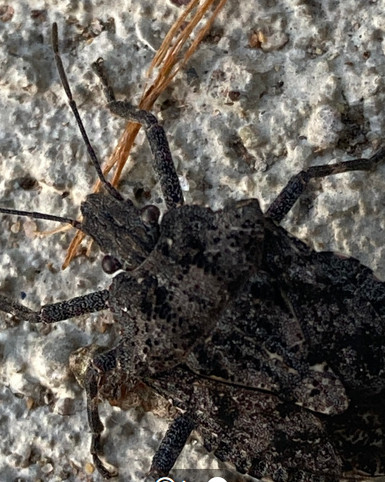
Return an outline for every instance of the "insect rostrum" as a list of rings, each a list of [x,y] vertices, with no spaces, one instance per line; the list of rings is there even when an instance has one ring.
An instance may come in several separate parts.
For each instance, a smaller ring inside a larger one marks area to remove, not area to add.
[[[85,389],[93,460],[100,473],[107,479],[116,475],[101,461],[103,425],[98,414],[98,397],[121,396],[142,386],[173,401],[180,414],[175,418],[154,457],[150,473],[155,477],[168,474],[193,428],[202,435],[204,445],[220,459],[231,462],[239,472],[279,481],[338,481],[346,472],[375,475],[385,471],[385,452],[381,435],[385,420],[382,396],[385,386],[385,284],[374,277],[371,270],[352,258],[345,258],[330,252],[316,252],[278,225],[312,179],[355,170],[372,170],[385,159],[385,148],[370,157],[310,168],[294,176],[266,212],[262,213],[257,200],[229,201],[220,212],[194,205],[185,205],[165,133],[152,113],[135,110],[126,102],[116,101],[100,59],[93,66],[105,86],[109,108],[113,113],[143,125],[153,154],[153,167],[160,180],[167,210],[160,223],[158,210],[154,205],[139,209],[105,180],[96,155],[88,139],[70,90],[59,54],[57,27],[53,24],[53,47],[60,77],[91,159],[103,186],[103,192],[89,195],[81,206],[82,222],[44,214],[0,208],[0,212],[68,223],[90,235],[106,255],[103,266],[107,272],[117,272],[109,288],[66,301],[44,306],[36,312],[4,297],[0,296],[0,310],[32,322],[52,323],[83,314],[108,309],[112,312],[120,337],[116,347],[89,349],[89,363],[76,372]]]

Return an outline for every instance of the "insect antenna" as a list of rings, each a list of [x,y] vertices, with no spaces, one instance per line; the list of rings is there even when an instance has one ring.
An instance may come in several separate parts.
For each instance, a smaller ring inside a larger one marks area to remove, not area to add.
[[[67,96],[69,103],[69,105],[75,117],[79,129],[87,149],[88,154],[102,184],[108,193],[117,199],[123,200],[123,198],[119,192],[107,181],[102,172],[98,158],[91,144],[86,132],[78,110],[76,102],[73,98],[72,94],[59,51],[58,32],[57,22],[52,24],[52,45],[56,64],[63,88]]]
[[[82,230],[82,222],[69,218],[52,215],[47,214],[38,212],[9,209],[0,207],[0,213],[12,215],[16,215],[29,217],[35,219],[40,219],[59,222],[62,223],[67,223],[71,225],[77,229]]]

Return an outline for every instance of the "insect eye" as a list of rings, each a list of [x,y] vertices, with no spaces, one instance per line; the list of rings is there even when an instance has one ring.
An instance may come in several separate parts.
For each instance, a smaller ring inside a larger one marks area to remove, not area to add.
[[[102,263],[101,263],[103,271],[108,274],[112,274],[122,268],[122,265],[118,259],[110,255],[105,255],[102,260]]]
[[[150,225],[157,224],[159,219],[160,213],[159,209],[154,205],[150,205],[146,206],[142,209],[141,214],[142,221],[146,224]]]

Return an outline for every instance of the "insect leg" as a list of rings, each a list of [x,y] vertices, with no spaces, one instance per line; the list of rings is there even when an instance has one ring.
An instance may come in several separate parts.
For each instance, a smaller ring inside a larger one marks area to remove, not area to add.
[[[91,64],[91,66],[95,73],[97,74],[101,81],[104,89],[104,94],[106,98],[108,103],[116,101],[116,99],[113,88],[110,84],[107,72],[104,65],[104,59],[100,57],[96,61]]]
[[[161,476],[167,476],[172,468],[185,445],[188,438],[194,428],[196,428],[196,424],[193,418],[187,412],[177,418],[172,422],[165,435],[153,458],[150,473],[152,475]]]
[[[105,464],[101,461],[100,456],[103,453],[101,439],[101,435],[104,429],[104,426],[100,418],[98,409],[99,397],[99,386],[100,378],[103,374],[116,368],[117,365],[116,358],[117,347],[111,350],[97,355],[91,360],[82,383],[85,389],[87,401],[87,409],[88,421],[92,436],[90,451],[92,455],[94,464],[99,472],[105,479],[109,479],[117,475],[117,471],[111,471],[106,468]]]
[[[353,171],[369,171],[375,169],[377,165],[385,160],[385,146],[369,158],[364,158],[341,162],[329,165],[314,166],[302,171],[290,179],[288,183],[267,210],[266,215],[274,220],[275,222],[280,223],[307,187],[310,180],[317,178],[322,178],[331,175]]]
[[[1,295],[0,296],[0,310],[13,315],[20,319],[35,323],[43,322],[44,323],[52,323],[64,320],[84,314],[100,311],[108,308],[107,303],[109,294],[108,290],[101,290],[68,300],[42,306],[39,311],[34,311]]]
[[[163,128],[158,122],[157,118],[151,113],[145,110],[136,109],[128,102],[120,101],[116,101],[114,93],[108,81],[108,77],[103,64],[103,59],[98,59],[92,66],[94,70],[101,80],[103,84],[106,97],[108,102],[107,106],[113,113],[130,121],[141,124],[144,128],[153,156],[153,167],[160,181],[162,191],[167,208],[170,209],[183,204],[183,196],[182,191],[176,171],[165,132]]]

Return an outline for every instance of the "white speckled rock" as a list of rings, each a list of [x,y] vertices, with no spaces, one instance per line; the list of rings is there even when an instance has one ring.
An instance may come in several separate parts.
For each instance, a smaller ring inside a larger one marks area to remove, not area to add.
[[[258,197],[264,210],[292,175],[311,165],[370,155],[384,141],[385,125],[384,0],[374,1],[315,2],[275,0],[254,2],[229,2],[215,23],[214,32],[200,47],[188,66],[157,103],[155,110],[167,132],[187,201],[218,208],[229,198]],[[1,66],[0,113],[0,205],[73,217],[96,177],[62,92],[50,45],[51,22],[58,22],[64,63],[88,133],[101,159],[105,159],[114,147],[124,123],[107,112],[99,84],[88,65],[103,55],[118,97],[128,96],[135,105],[139,100],[150,60],[181,9],[164,0],[119,0],[107,6],[103,0],[50,2],[19,0],[10,4],[15,11],[8,21],[0,18]],[[68,371],[68,356],[74,349],[91,342],[111,344],[111,327],[103,333],[103,322],[112,322],[108,314],[93,315],[47,327],[10,323],[8,317],[0,312],[0,398],[0,480],[52,481],[101,480],[90,464],[88,428],[83,395]],[[335,250],[358,258],[384,279],[385,273],[384,231],[385,165],[373,173],[343,174],[315,183],[285,222],[286,228],[318,249]],[[65,272],[60,269],[70,237],[68,232],[40,238],[33,235],[35,223],[39,230],[55,228],[54,224],[4,216],[0,233],[0,292],[33,307],[107,287],[110,279],[100,270],[100,257],[96,249],[91,260],[78,257]],[[107,459],[119,467],[121,480],[141,480],[167,424],[152,415],[133,410],[125,412],[107,405],[101,410],[107,427],[105,451]],[[129,196],[137,185],[151,191],[153,201],[160,196],[149,160],[149,151],[141,134],[133,154],[135,166],[122,183],[122,191]],[[217,467],[217,462],[208,457],[195,441],[184,449],[178,467]],[[102,28],[109,18],[114,20],[116,31]],[[86,40],[82,30],[92,31],[92,40]],[[37,182],[28,184],[26,177],[31,177]]]

